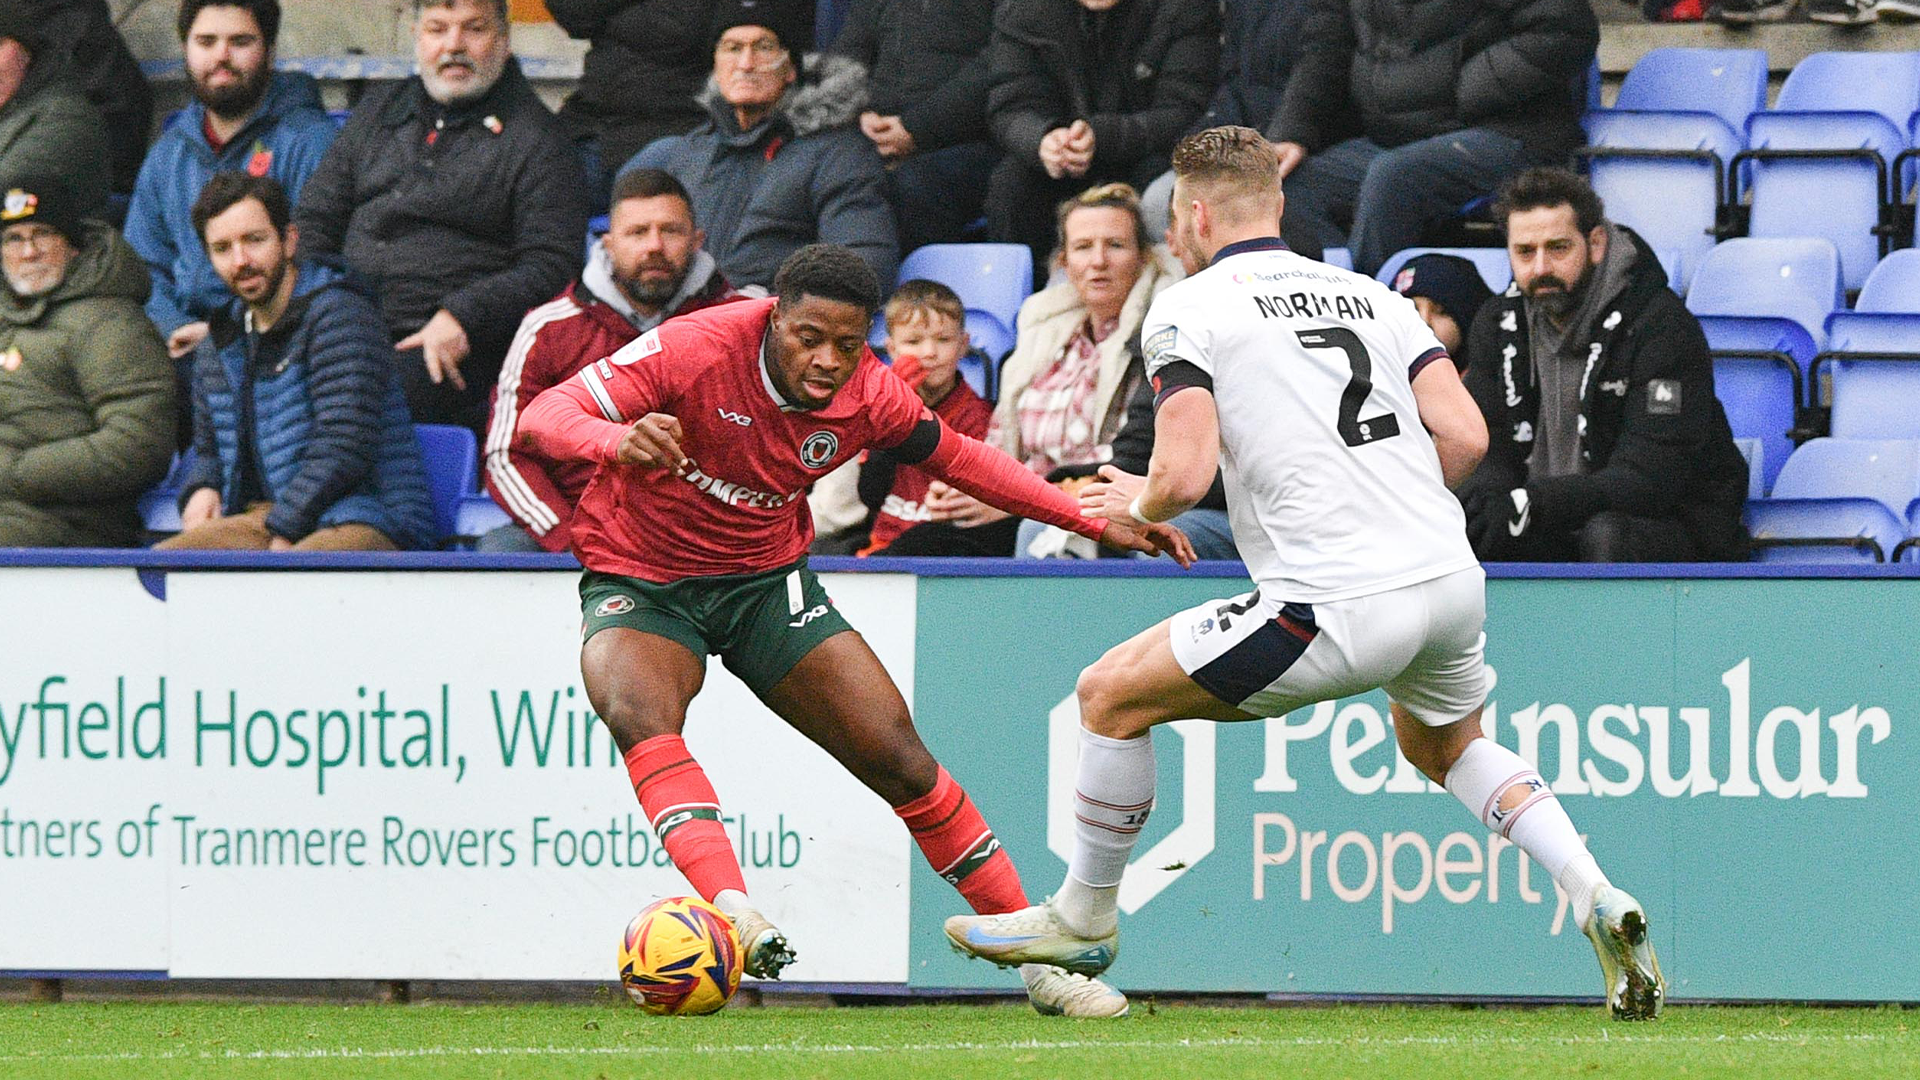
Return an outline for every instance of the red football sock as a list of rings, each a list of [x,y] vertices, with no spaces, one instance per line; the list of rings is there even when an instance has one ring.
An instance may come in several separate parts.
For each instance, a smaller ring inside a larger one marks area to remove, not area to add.
[[[907,826],[931,867],[958,890],[978,914],[1012,912],[1029,905],[1015,866],[966,793],[941,767],[932,792],[894,809]]]
[[[682,737],[670,735],[646,739],[628,750],[624,758],[639,801],[672,861],[702,897],[711,902],[719,892],[730,889],[746,892],[737,856],[721,823],[717,796],[699,763],[690,755]]]

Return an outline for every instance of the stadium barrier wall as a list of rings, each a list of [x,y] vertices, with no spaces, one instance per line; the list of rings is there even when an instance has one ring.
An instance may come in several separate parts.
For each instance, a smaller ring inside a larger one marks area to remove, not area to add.
[[[648,898],[686,892],[641,818],[615,754],[577,687],[577,600],[565,558],[306,557],[307,573],[263,572],[260,557],[122,555],[7,558],[0,570],[0,974],[164,973],[179,977],[608,979],[619,927]],[[1489,582],[1490,731],[1540,766],[1614,878],[1648,903],[1676,998],[1920,1000],[1920,935],[1904,888],[1919,872],[1920,747],[1914,739],[1917,580],[1638,568],[1551,577],[1520,567]],[[1116,982],[1134,990],[1591,997],[1593,958],[1550,881],[1400,758],[1378,693],[1246,725],[1176,724],[1157,733],[1161,800],[1122,891],[1126,936]],[[1037,898],[1057,883],[1070,841],[1076,673],[1109,646],[1181,607],[1244,590],[1230,566],[1185,575],[1115,562],[1063,568],[927,561],[906,574],[829,573],[828,588],[913,701],[928,742],[987,812]],[[689,741],[715,778],[755,896],[800,944],[799,982],[1009,988],[1009,976],[949,953],[938,924],[960,901],[920,860],[890,812],[714,665],[689,723]]]

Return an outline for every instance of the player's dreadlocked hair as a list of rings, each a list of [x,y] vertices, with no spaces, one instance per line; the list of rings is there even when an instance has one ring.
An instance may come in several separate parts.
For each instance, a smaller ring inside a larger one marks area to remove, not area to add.
[[[793,253],[782,263],[774,278],[774,289],[783,308],[807,295],[854,305],[870,316],[880,307],[881,298],[878,280],[869,265],[850,249],[836,244],[818,243],[803,247]]]
[[[1577,175],[1564,169],[1536,166],[1513,177],[1499,192],[1493,211],[1496,220],[1504,226],[1512,214],[1529,210],[1567,205],[1574,211],[1576,227],[1583,236],[1604,223],[1604,203],[1587,182]]]

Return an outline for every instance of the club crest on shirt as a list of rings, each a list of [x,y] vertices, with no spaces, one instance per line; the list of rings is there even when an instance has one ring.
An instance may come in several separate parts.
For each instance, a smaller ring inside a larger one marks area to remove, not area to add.
[[[632,597],[622,594],[617,594],[604,599],[594,610],[594,617],[606,617],[624,614],[633,610],[635,606],[635,602]]]
[[[810,469],[820,469],[834,459],[839,447],[838,438],[834,433],[827,431],[818,431],[809,435],[803,442],[800,449],[801,462]]]
[[[1159,360],[1174,347],[1178,332],[1176,327],[1170,325],[1149,336],[1142,345],[1145,362],[1150,365]]]

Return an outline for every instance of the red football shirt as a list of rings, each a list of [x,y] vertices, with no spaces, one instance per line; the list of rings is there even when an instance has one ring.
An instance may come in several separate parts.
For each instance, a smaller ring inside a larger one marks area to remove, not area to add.
[[[804,493],[810,484],[869,447],[897,447],[930,413],[908,386],[866,350],[853,375],[825,409],[801,410],[783,404],[763,365],[762,345],[775,299],[727,304],[668,321],[548,392],[567,394],[592,414],[625,426],[652,412],[676,416],[684,433],[680,448],[696,467],[686,475],[621,466],[600,466],[581,496],[572,525],[573,551],[588,569],[662,582],[697,576],[764,572],[792,564],[805,554],[814,532]]]

